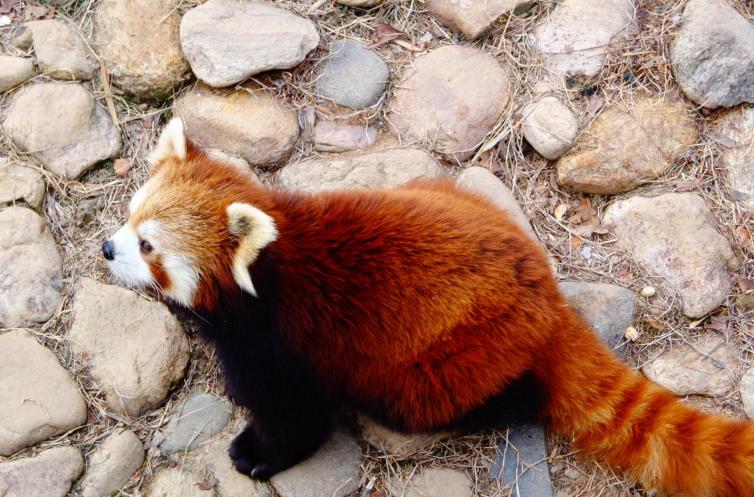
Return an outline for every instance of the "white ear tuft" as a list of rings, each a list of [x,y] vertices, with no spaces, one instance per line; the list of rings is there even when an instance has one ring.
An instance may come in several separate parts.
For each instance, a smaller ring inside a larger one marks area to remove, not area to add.
[[[250,277],[249,268],[263,248],[277,239],[278,233],[274,219],[270,216],[252,205],[244,203],[232,203],[227,208],[229,233],[238,239],[238,246],[232,261],[232,270],[234,278],[240,287],[254,296],[258,296]]]
[[[160,161],[171,158],[175,158],[179,160],[185,160],[187,155],[187,147],[184,126],[182,119],[178,117],[174,117],[164,128],[159,138],[157,146],[153,152],[149,155],[149,161],[153,165]]]

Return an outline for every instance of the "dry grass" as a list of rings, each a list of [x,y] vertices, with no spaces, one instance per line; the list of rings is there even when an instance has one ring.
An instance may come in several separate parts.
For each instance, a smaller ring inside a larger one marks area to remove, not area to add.
[[[659,279],[646,274],[615,247],[611,235],[596,235],[591,239],[578,238],[566,221],[555,219],[555,207],[571,203],[579,197],[558,187],[553,165],[532,151],[520,135],[521,108],[535,97],[534,85],[545,76],[529,39],[533,27],[544,19],[557,2],[544,0],[520,16],[503,16],[487,36],[473,42],[464,41],[425,12],[422,0],[386,0],[381,6],[368,10],[356,10],[317,0],[277,0],[279,4],[316,22],[323,39],[319,49],[295,70],[268,73],[252,80],[295,108],[311,107],[321,118],[386,128],[385,112],[392,88],[375,106],[358,112],[339,109],[318,99],[314,84],[319,66],[327,55],[326,47],[333,39],[350,38],[369,44],[374,41],[377,22],[385,22],[406,33],[399,43],[388,43],[375,48],[391,67],[393,84],[427,44],[432,48],[447,44],[471,44],[493,55],[509,73],[511,86],[509,107],[472,162],[492,169],[516,195],[540,238],[557,263],[560,278],[611,283],[639,292],[646,284],[661,288]],[[150,441],[189,390],[198,386],[220,393],[217,367],[210,350],[198,340],[192,340],[190,371],[165,406],[138,419],[122,419],[108,414],[100,393],[80,362],[72,356],[66,339],[75,282],[85,275],[105,281],[109,280],[98,253],[101,240],[122,222],[124,204],[148,173],[144,156],[155,142],[158,128],[170,113],[169,103],[158,107],[133,101],[98,79],[87,84],[103,104],[113,103],[124,138],[123,156],[135,162],[128,179],[119,179],[107,164],[76,181],[62,181],[45,172],[35,161],[12,147],[7,136],[0,135],[0,153],[30,164],[46,176],[49,192],[44,212],[63,255],[65,295],[57,314],[44,325],[30,330],[60,357],[79,385],[91,409],[89,424],[18,454],[19,458],[54,445],[74,443],[86,453],[118,424],[129,425],[150,448]],[[590,198],[600,215],[615,198],[674,191],[692,191],[702,195],[715,214],[719,230],[730,240],[742,264],[740,275],[754,280],[754,241],[745,234],[754,232],[753,216],[735,203],[716,158],[719,146],[710,130],[721,114],[696,108],[681,95],[670,70],[668,52],[686,0],[640,0],[636,13],[638,29],[628,40],[609,45],[609,57],[600,73],[588,81],[573,81],[554,92],[577,113],[582,129],[608,104],[629,104],[637,95],[648,94],[671,101],[683,101],[696,120],[701,137],[664,178],[620,196]],[[500,488],[488,479],[487,471],[503,432],[491,432],[438,443],[402,462],[364,445],[362,495],[385,495],[385,482],[407,482],[416,471],[426,467],[448,467],[463,470],[473,479],[477,496],[509,496],[509,488]],[[677,297],[661,290],[654,298],[638,298],[635,326],[640,332],[639,341],[624,346],[629,361],[637,367],[673,345],[705,333],[704,322],[689,330],[689,320],[681,314]],[[597,464],[580,462],[563,443],[555,440],[550,443],[551,465],[556,488],[570,497],[625,496],[645,495]],[[751,365],[754,358],[754,330],[750,316],[739,316],[731,297],[715,314],[726,317],[724,336],[740,350],[742,368]],[[86,39],[90,39],[92,15],[98,0],[71,0],[57,11],[75,22]],[[121,495],[137,495],[164,460],[151,449],[147,464]],[[694,400],[704,407],[741,416],[741,404],[736,392],[723,398]],[[290,160],[315,155],[309,144],[300,141]],[[738,9],[754,20],[754,5],[744,0],[736,0]],[[21,14],[39,2],[24,0],[17,7]],[[9,28],[0,28],[5,51],[14,51],[7,43]],[[203,1],[183,0],[178,8],[184,11]],[[4,110],[14,90],[0,96],[0,111]],[[452,174],[468,164],[446,164]],[[185,318],[189,334],[193,336],[191,319]],[[189,88],[177,89],[175,97]]]

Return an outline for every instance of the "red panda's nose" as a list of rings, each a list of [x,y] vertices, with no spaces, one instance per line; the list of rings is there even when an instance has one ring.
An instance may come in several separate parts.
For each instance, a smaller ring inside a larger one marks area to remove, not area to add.
[[[102,251],[104,256],[106,260],[111,261],[114,259],[114,249],[113,244],[110,240],[106,240],[102,245]]]

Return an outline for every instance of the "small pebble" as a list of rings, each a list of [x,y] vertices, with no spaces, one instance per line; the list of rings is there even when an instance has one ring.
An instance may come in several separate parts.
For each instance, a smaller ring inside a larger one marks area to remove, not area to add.
[[[130,170],[132,166],[132,162],[128,159],[120,158],[113,161],[113,168],[116,175],[122,178],[127,177]]]
[[[629,326],[626,330],[624,334],[625,338],[631,342],[635,342],[639,337],[639,333],[637,329],[632,326]]]
[[[650,286],[645,286],[641,291],[641,295],[648,298],[653,296],[656,294],[656,290],[654,287]]]

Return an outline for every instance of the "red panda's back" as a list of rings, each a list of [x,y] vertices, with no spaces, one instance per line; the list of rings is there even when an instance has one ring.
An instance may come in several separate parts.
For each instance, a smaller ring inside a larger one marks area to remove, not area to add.
[[[425,419],[406,422],[406,426],[428,429],[479,405],[529,366],[536,351],[544,342],[558,312],[547,311],[562,305],[543,251],[503,213],[488,202],[461,191],[442,181],[388,191],[353,191],[333,193],[328,197],[304,197],[297,200],[293,219],[281,225],[281,233],[275,249],[280,252],[281,326],[286,339],[301,356],[308,359],[324,384],[367,408],[387,410],[388,417],[400,418],[403,404],[413,404],[409,411]],[[418,401],[436,414],[422,413]]]

